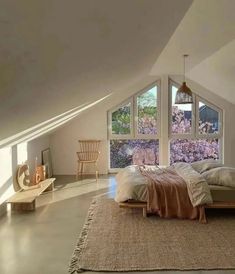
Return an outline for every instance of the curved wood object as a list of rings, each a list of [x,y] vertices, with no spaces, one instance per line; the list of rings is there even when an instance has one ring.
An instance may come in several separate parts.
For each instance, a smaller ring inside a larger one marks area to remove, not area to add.
[[[24,164],[18,167],[16,178],[17,182],[22,190],[26,190],[38,188],[41,186],[39,185],[29,186],[30,180],[29,169],[28,165]]]

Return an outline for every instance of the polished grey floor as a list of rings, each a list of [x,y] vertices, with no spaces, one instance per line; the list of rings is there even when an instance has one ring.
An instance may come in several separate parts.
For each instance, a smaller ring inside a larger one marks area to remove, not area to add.
[[[62,176],[57,178],[56,189],[53,193],[48,193],[38,198],[36,211],[32,213],[11,213],[10,211],[0,219],[0,274],[66,274],[69,261],[71,257],[74,247],[84,223],[90,203],[94,196],[103,195],[113,196],[115,191],[115,180],[113,176],[108,177],[102,176],[97,184],[93,178],[87,178],[77,182],[73,176]],[[150,273],[186,273],[204,273],[218,274],[227,273],[235,273],[235,270],[223,271],[165,271],[147,272]]]

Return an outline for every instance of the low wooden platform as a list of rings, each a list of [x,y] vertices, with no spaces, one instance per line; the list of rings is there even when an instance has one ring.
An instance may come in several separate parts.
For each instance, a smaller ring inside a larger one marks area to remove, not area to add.
[[[230,201],[232,202],[214,202],[211,204],[209,204],[205,205],[205,208],[235,208],[235,201]]]
[[[137,202],[123,202],[119,203],[119,207],[122,208],[142,208],[143,212],[143,217],[146,217],[147,215],[147,203],[145,202],[139,202],[135,201]]]
[[[6,201],[11,204],[11,208],[12,210],[23,211],[34,211],[36,208],[36,198],[44,192],[51,191],[55,190],[54,189],[54,184],[55,178],[49,178],[39,183],[39,186],[31,189],[21,191],[16,193]]]
[[[199,207],[199,220],[201,219],[201,215],[202,217],[204,213],[206,218],[205,209],[208,208],[235,208],[235,201],[231,201],[233,202],[215,202],[211,204],[207,204]],[[122,208],[142,208],[143,210],[143,217],[146,217],[147,215],[147,202],[129,201],[125,202],[123,202],[119,203],[119,207]]]

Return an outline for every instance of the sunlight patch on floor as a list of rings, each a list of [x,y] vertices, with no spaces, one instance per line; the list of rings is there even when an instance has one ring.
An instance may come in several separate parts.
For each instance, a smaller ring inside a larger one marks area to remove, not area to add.
[[[38,197],[36,203],[37,203],[37,207],[43,206],[64,200],[90,193],[96,191],[104,189],[107,189],[107,192],[106,192],[109,197],[113,197],[116,189],[116,183],[114,178],[109,178],[105,179],[98,179],[97,183],[95,179],[86,179],[74,182],[69,183],[62,185],[56,186],[54,191],[49,193],[46,193]]]

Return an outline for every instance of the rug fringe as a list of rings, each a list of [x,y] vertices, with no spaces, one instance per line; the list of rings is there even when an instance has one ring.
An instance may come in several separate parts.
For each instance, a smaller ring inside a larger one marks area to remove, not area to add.
[[[85,248],[86,240],[91,222],[92,222],[94,213],[94,210],[97,204],[98,199],[97,198],[92,201],[89,209],[88,212],[85,223],[81,232],[72,257],[70,263],[68,271],[70,274],[74,274],[83,272],[84,271],[81,267],[78,262],[78,256],[82,251]]]

